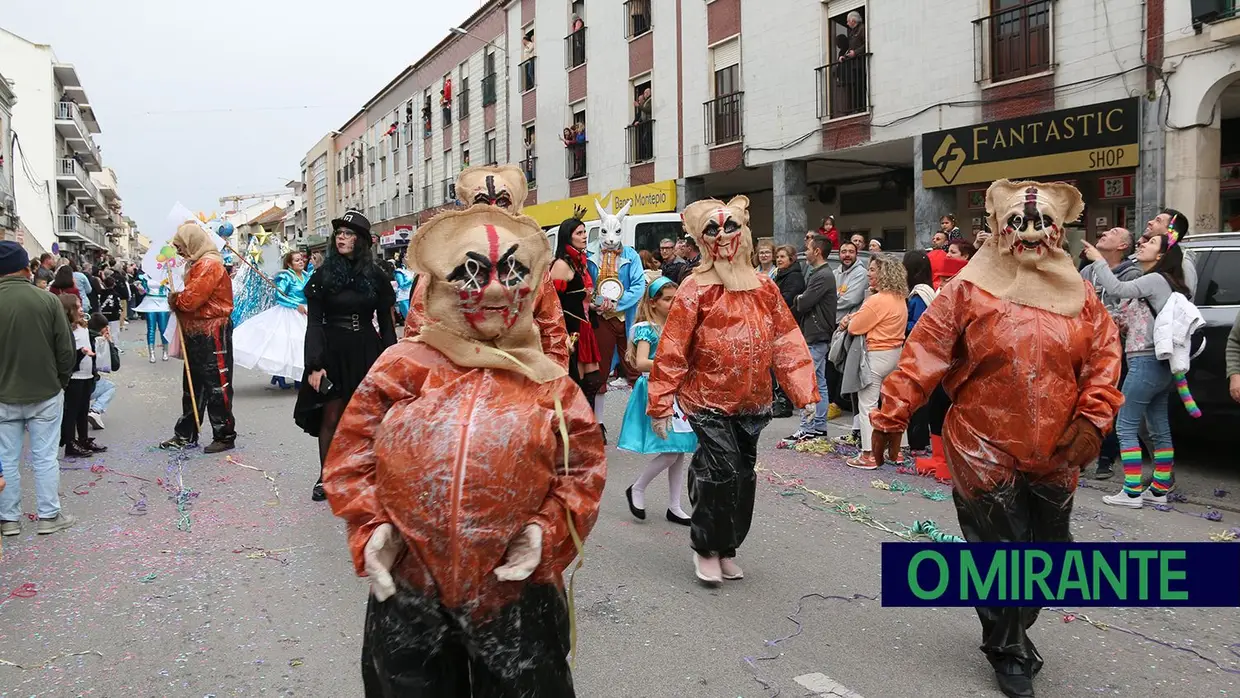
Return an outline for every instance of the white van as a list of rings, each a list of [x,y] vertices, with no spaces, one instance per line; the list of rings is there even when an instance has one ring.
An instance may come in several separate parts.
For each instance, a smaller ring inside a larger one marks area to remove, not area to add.
[[[659,259],[659,241],[665,238],[679,239],[684,233],[680,214],[675,212],[626,216],[622,223],[622,240],[625,245],[633,247],[638,250],[649,250]],[[594,254],[599,249],[600,221],[595,220],[586,222],[588,237],[587,251]],[[558,226],[545,229],[554,251],[557,247]]]

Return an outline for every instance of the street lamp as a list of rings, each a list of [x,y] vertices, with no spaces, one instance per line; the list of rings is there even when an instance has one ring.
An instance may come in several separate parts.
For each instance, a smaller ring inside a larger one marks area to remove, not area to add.
[[[463,37],[467,36],[477,39],[485,45],[493,48],[503,53],[505,58],[504,82],[505,120],[505,127],[508,132],[505,139],[506,151],[506,161],[511,161],[511,149],[512,135],[509,121],[511,120],[509,78],[510,68],[508,64],[509,55],[506,48],[498,46],[489,40],[474,34],[461,27],[450,27],[451,34]]]

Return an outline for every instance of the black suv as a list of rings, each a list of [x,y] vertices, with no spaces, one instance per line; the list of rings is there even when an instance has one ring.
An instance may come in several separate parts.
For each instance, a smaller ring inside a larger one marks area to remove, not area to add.
[[[1225,363],[1225,348],[1228,336],[1240,310],[1240,233],[1193,233],[1182,244],[1184,251],[1191,256],[1198,274],[1198,282],[1192,299],[1206,322],[1205,335],[1207,344],[1202,354],[1193,360],[1188,377],[1189,387],[1204,416],[1199,420],[1190,419],[1173,390],[1171,410],[1173,430],[1178,433],[1206,429],[1215,434],[1236,433],[1240,428],[1240,406],[1230,398]]]

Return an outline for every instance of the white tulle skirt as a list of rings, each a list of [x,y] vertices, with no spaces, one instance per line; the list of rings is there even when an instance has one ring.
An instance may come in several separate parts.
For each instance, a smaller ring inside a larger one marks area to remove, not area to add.
[[[167,296],[159,296],[152,294],[147,294],[139,305],[134,308],[134,311],[139,313],[164,312],[170,312],[170,308],[167,301]]]
[[[258,370],[268,375],[278,376],[301,381],[304,371],[304,344],[307,325],[307,317],[295,309],[277,305],[243,322],[233,333],[234,364],[250,369]]]

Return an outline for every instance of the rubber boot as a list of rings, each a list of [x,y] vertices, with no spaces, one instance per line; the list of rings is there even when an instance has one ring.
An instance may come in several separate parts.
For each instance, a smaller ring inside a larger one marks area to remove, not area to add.
[[[943,449],[943,444],[941,436],[935,435],[930,435],[932,454],[929,458],[916,458],[916,471],[919,475],[923,475],[933,477],[938,477],[938,472],[946,470],[946,462]]]
[[[153,344],[148,345],[149,363],[156,363],[155,345]]]

